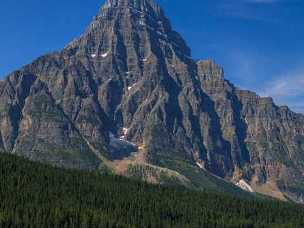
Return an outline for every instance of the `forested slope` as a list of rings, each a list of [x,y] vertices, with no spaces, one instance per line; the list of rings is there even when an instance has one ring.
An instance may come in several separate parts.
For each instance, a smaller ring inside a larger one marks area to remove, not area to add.
[[[28,161],[11,155],[0,154],[0,227],[24,227],[28,226],[35,227],[46,227],[56,225],[62,227],[78,227],[82,226],[99,227],[208,227],[247,227],[304,227],[304,208],[295,204],[283,203],[278,201],[246,200],[237,199],[227,195],[208,192],[199,192],[187,190],[183,188],[169,188],[152,185],[116,176],[72,170],[67,170],[55,168]]]

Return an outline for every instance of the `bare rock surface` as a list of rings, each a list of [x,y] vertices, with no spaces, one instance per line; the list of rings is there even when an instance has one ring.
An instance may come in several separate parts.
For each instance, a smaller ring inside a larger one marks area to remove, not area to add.
[[[190,165],[201,168],[212,174],[235,183],[246,183],[246,188],[267,194],[267,184],[271,182],[272,187],[281,197],[287,196],[297,201],[303,200],[304,148],[304,116],[293,112],[286,107],[277,107],[271,98],[263,98],[254,93],[237,88],[224,78],[224,70],[211,60],[193,61],[190,50],[180,35],[172,29],[170,23],[159,6],[151,0],[108,0],[82,35],[70,43],[61,51],[43,56],[23,68],[8,75],[5,80],[0,82],[0,151],[17,154],[31,159],[69,168],[95,169],[105,161],[117,164],[138,151],[145,150],[145,159],[140,159],[139,163],[166,167],[169,162],[182,161]]]

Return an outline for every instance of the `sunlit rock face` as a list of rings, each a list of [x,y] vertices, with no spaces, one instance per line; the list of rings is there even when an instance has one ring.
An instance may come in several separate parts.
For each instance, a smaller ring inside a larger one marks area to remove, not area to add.
[[[302,199],[304,139],[304,119],[302,115],[291,112],[288,108],[275,106],[271,98],[261,98],[254,93],[237,88],[224,78],[224,70],[211,60],[194,62],[190,50],[181,36],[172,29],[170,23],[159,6],[150,0],[108,0],[82,35],[67,45],[62,51],[43,56],[23,68],[8,75],[5,80],[0,82],[0,151],[18,154],[32,159],[70,168],[95,169],[104,158],[109,160],[120,159],[144,148],[147,154],[147,162],[165,166],[167,160],[183,161],[205,170],[213,174],[237,183],[245,178],[254,190],[270,182],[275,184],[278,190],[297,200]]]

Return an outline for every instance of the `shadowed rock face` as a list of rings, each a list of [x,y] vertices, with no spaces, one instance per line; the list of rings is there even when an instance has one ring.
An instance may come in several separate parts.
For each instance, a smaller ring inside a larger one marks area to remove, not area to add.
[[[160,164],[165,160],[182,160],[194,165],[197,164],[215,175],[237,182],[243,178],[253,185],[262,185],[271,181],[277,184],[280,190],[299,201],[303,192],[300,184],[303,178],[304,166],[304,116],[291,112],[287,107],[277,107],[270,98],[262,98],[251,92],[240,90],[224,79],[223,69],[211,61],[193,62],[190,50],[182,38],[174,31],[160,7],[150,0],[108,0],[82,36],[68,44],[61,52],[49,54],[38,59],[31,64],[9,75],[5,80],[0,82],[0,151],[19,154],[28,158],[70,168],[93,169],[97,167],[103,157],[110,159],[124,156],[122,148],[127,148],[126,157],[135,145],[144,145],[150,163]]]

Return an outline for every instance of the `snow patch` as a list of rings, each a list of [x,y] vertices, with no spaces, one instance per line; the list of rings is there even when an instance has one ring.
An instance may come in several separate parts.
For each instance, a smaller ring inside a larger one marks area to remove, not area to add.
[[[126,139],[127,135],[129,131],[129,129],[124,127],[122,131],[123,134],[121,135],[120,139],[122,140]]]
[[[237,186],[242,189],[248,192],[254,192],[251,186],[243,179],[240,180],[240,181],[236,183],[236,187]]]
[[[246,119],[245,117],[244,122],[248,125],[247,117]]]
[[[108,52],[102,54],[101,57],[104,58],[108,56],[110,51],[106,51]]]
[[[135,87],[136,83],[128,87],[128,91],[130,91]]]
[[[145,145],[140,145],[139,147],[138,145],[138,150],[144,150],[145,149]]]
[[[196,162],[197,166],[202,169],[204,168],[202,164],[200,162]]]
[[[111,133],[110,134],[110,143],[114,143],[113,144],[117,143],[131,146],[136,147],[138,146],[136,144],[125,139],[127,134],[120,136],[120,138],[115,137],[115,135]]]
[[[93,58],[96,58],[97,55],[95,54],[91,54],[92,59]]]
[[[119,138],[117,138],[114,134],[110,133],[110,137],[109,150],[110,151],[112,156],[113,156],[113,159],[120,159],[124,156],[129,156],[132,152],[136,152],[138,149],[137,145],[125,139],[125,135],[124,137],[122,136]]]

